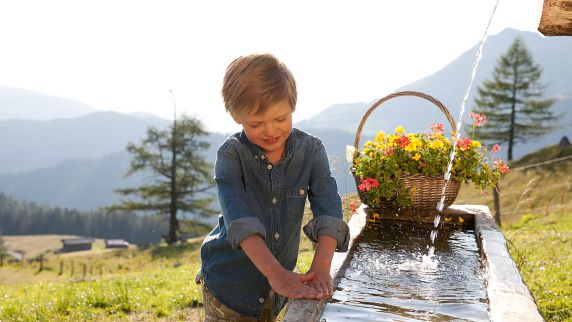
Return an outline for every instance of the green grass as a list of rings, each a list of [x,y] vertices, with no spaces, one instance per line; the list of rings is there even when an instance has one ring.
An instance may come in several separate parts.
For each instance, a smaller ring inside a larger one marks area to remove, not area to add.
[[[547,321],[572,321],[572,211],[562,213],[553,213],[547,216],[540,214],[523,216],[520,221],[502,230],[509,243],[509,249],[518,266],[524,280],[535,298],[540,311]]]
[[[28,283],[0,286],[0,321],[67,321],[90,320],[106,321],[129,320],[199,320],[201,314],[192,309],[202,304],[202,296],[199,286],[195,284],[194,279],[200,263],[198,255],[198,241],[186,245],[170,246],[160,245],[144,250],[121,250],[112,252],[89,254],[74,254],[75,263],[86,262],[96,265],[105,265],[105,272],[103,276],[69,277],[64,281]],[[39,273],[45,275],[56,275],[52,270]],[[2,273],[8,272],[15,267],[4,267]],[[52,263],[62,259],[58,257],[53,257]]]

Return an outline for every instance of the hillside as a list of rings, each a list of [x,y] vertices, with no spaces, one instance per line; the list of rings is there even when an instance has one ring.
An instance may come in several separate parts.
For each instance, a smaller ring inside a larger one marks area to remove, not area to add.
[[[520,219],[522,215],[533,213],[538,214],[559,213],[572,210],[572,146],[561,148],[557,146],[551,146],[528,155],[513,164],[510,172],[502,178],[499,184],[500,190],[501,219],[503,225],[515,223]],[[494,207],[492,193],[492,189],[481,191],[469,185],[464,185],[461,190],[455,202],[457,204],[485,204],[493,211]]]
[[[8,120],[0,121],[0,166],[0,174],[15,174],[42,168],[52,167],[70,159],[77,160],[102,157],[109,154],[125,150],[126,144],[131,141],[137,142],[144,136],[149,126],[164,128],[172,122],[158,118],[144,117],[139,117],[112,112],[97,112],[73,118],[63,118],[46,121],[20,120]]]

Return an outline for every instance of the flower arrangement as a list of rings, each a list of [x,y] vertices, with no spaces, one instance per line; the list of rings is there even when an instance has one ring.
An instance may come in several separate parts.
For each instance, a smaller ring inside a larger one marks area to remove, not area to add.
[[[453,139],[453,144],[444,134],[444,125],[440,123],[432,124],[428,131],[421,133],[406,133],[404,127],[397,127],[394,134],[387,134],[382,131],[378,133],[374,140],[365,142],[363,149],[354,155],[352,167],[359,192],[365,196],[368,206],[379,209],[381,204],[389,202],[396,208],[406,207],[410,205],[412,189],[405,188],[399,178],[406,176],[420,174],[431,177],[442,176],[446,173],[452,150],[456,148],[451,171],[451,179],[461,182],[472,183],[483,189],[489,186],[495,186],[502,174],[506,173],[510,170],[504,161],[495,156],[501,148],[496,144],[489,148],[474,139],[475,129],[486,123],[486,117],[481,114],[470,113],[473,131],[471,138],[458,136],[458,140]]]

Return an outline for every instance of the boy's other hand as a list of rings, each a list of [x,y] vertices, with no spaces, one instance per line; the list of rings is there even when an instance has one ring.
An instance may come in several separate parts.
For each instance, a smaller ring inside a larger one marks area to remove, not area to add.
[[[333,293],[333,282],[329,272],[329,270],[323,269],[317,270],[311,270],[308,274],[314,273],[314,278],[307,284],[316,290],[317,292],[321,293],[322,298],[328,298],[332,297]]]
[[[305,283],[312,283],[316,275],[312,272],[305,274],[299,274],[283,269],[269,277],[269,283],[274,291],[283,296],[290,298],[318,300],[324,298],[323,293],[308,285]]]

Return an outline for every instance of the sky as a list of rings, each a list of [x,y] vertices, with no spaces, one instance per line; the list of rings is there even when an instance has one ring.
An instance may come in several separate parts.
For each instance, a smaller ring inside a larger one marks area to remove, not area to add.
[[[298,102],[293,121],[305,120],[336,103],[369,102],[382,97],[409,83],[438,71],[481,40],[497,0],[460,0],[340,1],[334,0],[292,1],[144,1],[101,0],[97,1],[20,1],[0,1],[0,86],[18,88],[81,101],[99,110],[111,110],[123,113],[143,112],[170,119],[174,116],[173,97],[177,107],[177,114],[185,113],[201,119],[209,131],[226,132],[240,128],[226,113],[220,92],[224,72],[229,63],[237,57],[254,53],[271,53],[286,64],[293,73],[298,85]],[[500,0],[488,34],[495,34],[507,28],[537,32],[543,0]]]

